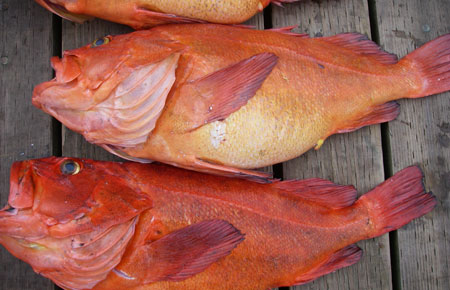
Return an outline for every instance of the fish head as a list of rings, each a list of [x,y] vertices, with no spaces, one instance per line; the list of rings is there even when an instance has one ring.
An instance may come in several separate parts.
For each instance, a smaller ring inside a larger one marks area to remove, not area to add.
[[[86,6],[86,0],[34,0],[48,10],[65,19],[79,23],[82,23],[92,18],[92,17],[82,14]]]
[[[153,130],[156,121],[164,107],[167,96],[175,80],[175,72],[178,62],[180,46],[172,41],[166,41],[150,31],[142,31],[118,36],[108,36],[97,39],[92,44],[73,50],[65,51],[62,58],[55,57],[51,60],[56,76],[53,80],[41,84],[35,87],[32,100],[34,105],[50,114],[74,131],[83,134],[86,139],[93,143],[129,147],[145,141],[149,133]]]
[[[64,288],[73,289],[90,288],[105,278],[112,269],[119,263],[128,243],[133,236],[136,222],[140,213],[152,207],[151,199],[136,186],[137,183],[119,163],[99,163],[94,161],[74,158],[51,158],[15,162],[11,168],[10,193],[7,206],[0,211],[0,242],[14,255],[30,264],[35,271],[51,279]]]

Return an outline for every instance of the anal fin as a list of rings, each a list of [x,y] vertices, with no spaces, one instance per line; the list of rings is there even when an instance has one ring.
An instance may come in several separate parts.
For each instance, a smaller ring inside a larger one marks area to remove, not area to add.
[[[271,178],[273,176],[269,173],[251,170],[236,168],[230,166],[222,165],[210,162],[194,157],[192,157],[191,168],[182,166],[185,168],[193,169],[196,171],[223,176],[229,177],[240,178],[248,180],[259,183],[270,183],[275,180]]]
[[[341,268],[349,266],[354,264],[359,261],[362,256],[362,250],[355,245],[350,245],[339,250],[333,254],[320,264],[306,273],[295,279],[295,285],[299,285],[304,284],[316,279],[321,276],[328,274],[337,270]]]
[[[205,21],[180,16],[176,15],[152,11],[144,7],[137,7],[135,11],[136,24],[131,26],[135,29],[143,29],[159,25],[166,24],[171,24],[192,23],[205,23]]]
[[[336,133],[345,133],[354,131],[359,129],[365,126],[387,122],[393,120],[398,116],[399,112],[399,104],[394,101],[393,101],[373,107],[364,115],[360,118],[352,121],[352,123],[347,126],[336,131]]]

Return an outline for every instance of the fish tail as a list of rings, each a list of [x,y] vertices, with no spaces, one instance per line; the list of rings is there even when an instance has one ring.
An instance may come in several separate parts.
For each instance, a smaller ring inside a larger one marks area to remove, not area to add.
[[[365,238],[370,238],[378,236],[397,229],[408,223],[412,220],[426,214],[432,210],[436,204],[436,200],[433,194],[425,192],[423,181],[423,174],[420,168],[416,166],[412,166],[402,170],[359,199],[357,203],[368,208],[369,216],[368,224],[370,229]]]
[[[400,61],[400,63],[410,66],[412,70],[418,71],[419,77],[421,84],[418,84],[420,89],[414,94],[405,97],[410,98],[418,98],[440,93],[450,90],[450,34],[446,34],[431,41],[409,54]]]

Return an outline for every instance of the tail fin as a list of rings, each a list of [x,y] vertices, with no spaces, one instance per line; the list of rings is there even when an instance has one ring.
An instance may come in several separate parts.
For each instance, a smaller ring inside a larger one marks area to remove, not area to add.
[[[381,235],[390,231],[398,229],[412,220],[426,214],[432,210],[436,204],[435,197],[430,193],[425,192],[422,180],[423,174],[419,167],[413,166],[404,169],[387,180],[368,193],[362,196],[358,201],[368,208],[370,217],[370,222],[373,229],[369,234],[369,238]]]
[[[412,64],[412,68],[419,71],[423,84],[422,91],[418,94],[409,96],[409,98],[418,98],[444,92],[450,90],[450,34],[447,34],[429,42],[406,56],[402,61],[408,61]]]

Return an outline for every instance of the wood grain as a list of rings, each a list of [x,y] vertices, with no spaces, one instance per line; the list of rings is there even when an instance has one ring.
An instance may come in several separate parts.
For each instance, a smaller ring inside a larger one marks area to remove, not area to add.
[[[402,289],[450,289],[450,201],[449,197],[450,187],[450,93],[446,93],[421,99],[400,101],[401,114],[397,119],[389,124],[391,150],[393,170],[395,172],[406,166],[417,163],[424,171],[426,188],[436,195],[438,204],[435,209],[424,217],[416,220],[398,231],[401,283]],[[403,56],[436,37],[450,32],[450,0],[431,0],[427,1],[415,0],[378,0],[376,4],[380,42],[384,48],[397,54]]]
[[[384,172],[382,160],[382,150],[380,125],[364,128],[349,134],[334,135],[327,139],[321,149],[317,151],[310,151],[299,158],[283,163],[284,178],[288,179],[295,178],[321,177],[342,184],[354,184],[361,195],[384,180]],[[370,27],[367,1],[361,0],[347,0],[331,1],[302,1],[296,4],[288,5],[284,8],[274,8],[272,16],[273,27],[280,27],[294,25],[300,25],[296,32],[307,33],[311,36],[327,36],[345,32],[359,32],[370,36]],[[357,264],[318,279],[311,283],[305,285],[293,287],[295,289],[391,289],[391,282],[389,244],[388,234],[372,240],[359,242],[358,246],[362,248],[364,252],[363,257]]]
[[[52,15],[32,1],[2,0],[0,4],[0,133],[0,199],[1,205],[6,204],[9,193],[9,172],[12,162],[32,158],[45,157],[52,154],[52,143],[51,118],[32,106],[31,101],[33,86],[52,77],[52,69],[49,64],[49,60],[52,55]],[[34,273],[30,266],[14,257],[0,246],[0,289],[53,289],[52,282]]]

